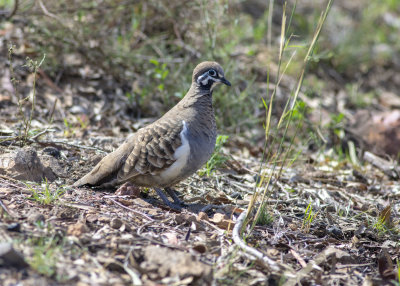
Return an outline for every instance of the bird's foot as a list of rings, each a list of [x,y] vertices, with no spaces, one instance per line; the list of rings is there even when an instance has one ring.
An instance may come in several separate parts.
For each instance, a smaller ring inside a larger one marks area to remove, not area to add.
[[[174,203],[180,205],[184,207],[186,204],[181,200],[179,198],[176,194],[174,190],[171,188],[167,187],[166,189],[165,187],[165,190],[171,197],[174,201]]]
[[[173,190],[171,189],[166,188],[165,190],[170,194],[174,201],[173,203],[170,201],[161,189],[155,188],[155,190],[164,203],[165,204],[172,209],[180,211],[185,204],[177,197],[175,193],[172,194],[174,195],[171,195],[171,190],[173,193]]]

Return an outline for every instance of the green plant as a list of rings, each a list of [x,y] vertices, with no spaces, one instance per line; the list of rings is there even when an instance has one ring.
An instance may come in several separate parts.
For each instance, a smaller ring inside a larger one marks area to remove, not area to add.
[[[81,116],[80,115],[70,118],[64,118],[63,120],[65,128],[64,131],[64,136],[66,137],[70,137],[74,135],[78,130],[83,130],[87,128],[89,123],[89,119],[85,116]]]
[[[256,223],[258,225],[269,225],[274,221],[274,217],[273,216],[267,209],[265,204],[263,205],[257,220]]]
[[[336,211],[338,216],[343,217],[349,217],[351,209],[352,209],[350,201],[347,205],[348,206],[342,206],[338,207],[337,211]]]
[[[346,28],[341,33],[333,47],[329,47],[335,55],[331,63],[340,74],[346,74],[352,77],[360,72],[368,72],[376,66],[384,66],[390,59],[392,54],[399,50],[400,44],[398,37],[390,36],[394,33],[398,32],[396,26],[388,24],[383,19],[383,15],[389,13],[398,6],[398,2],[391,0],[372,0],[364,9],[360,9],[355,15],[347,15],[339,10],[334,11],[338,23],[346,23]],[[349,17],[357,17],[356,24],[349,25]],[[345,26],[339,25],[339,29]]]
[[[263,98],[262,99],[266,112],[265,122],[264,126],[265,132],[265,143],[263,156],[259,171],[261,179],[254,185],[254,194],[248,208],[248,214],[255,207],[259,195],[261,195],[261,203],[258,207],[252,226],[253,229],[261,213],[265,201],[268,197],[269,190],[271,190],[271,184],[273,177],[279,178],[284,167],[290,159],[296,136],[302,125],[302,117],[299,112],[303,108],[296,104],[304,79],[309,63],[312,61],[315,48],[324,23],[332,5],[332,1],[329,0],[324,11],[321,15],[316,28],[312,39],[304,56],[301,66],[296,85],[287,101],[281,116],[275,128],[272,127],[272,114],[274,99],[279,85],[283,76],[295,58],[296,50],[289,56],[288,60],[284,62],[284,57],[294,36],[288,32],[290,27],[296,6],[296,3],[288,20],[286,13],[286,3],[283,7],[283,13],[282,18],[280,44],[278,56],[278,65],[275,86],[270,97],[269,102]],[[272,165],[267,172],[263,172],[263,166],[268,163]],[[268,73],[267,80],[267,96],[269,91],[269,82],[270,76]],[[294,132],[290,133],[288,127],[295,124]],[[295,45],[295,49],[303,49],[307,46],[301,45]],[[277,142],[278,144],[277,150],[273,150]]]
[[[386,233],[389,230],[387,226],[385,224],[384,220],[382,218],[378,218],[374,224],[373,223],[373,228],[375,228],[378,232],[384,234],[382,233]]]
[[[319,212],[315,213],[313,212],[311,202],[310,202],[307,207],[305,211],[303,220],[302,225],[302,229],[307,233],[309,232],[311,225],[318,213]]]
[[[344,117],[344,115],[343,113],[339,113],[337,114],[333,114],[331,115],[331,119],[327,126],[327,128],[331,129],[339,138],[343,138]]]
[[[398,232],[398,230],[397,229],[393,227],[393,224],[391,220],[391,215],[392,209],[391,205],[389,205],[381,211],[373,226],[379,233],[393,232]]]
[[[36,86],[37,76],[38,70],[43,63],[46,57],[45,53],[40,62],[35,61],[28,57],[26,58],[25,65],[22,67],[27,67],[33,75],[32,89],[32,93],[27,96],[23,98],[21,96],[18,92],[18,86],[19,82],[16,78],[13,66],[13,54],[15,46],[11,45],[8,51],[8,58],[10,65],[10,71],[11,81],[13,85],[15,94],[18,99],[18,108],[20,116],[23,122],[18,137],[24,145],[26,143],[31,135],[31,126],[33,115],[35,110],[36,98]],[[31,101],[31,107],[29,111],[29,116],[26,116],[26,112],[24,111],[24,107],[25,103]]]
[[[0,0],[0,8],[7,7],[5,8],[9,8],[13,7],[14,3],[15,0]]]
[[[31,267],[41,274],[42,274],[48,277],[52,277],[56,271],[57,254],[60,250],[51,243],[41,243],[34,248],[33,252],[33,256],[30,261]]]
[[[162,63],[162,65],[158,60],[154,59],[151,59],[150,62],[154,67],[150,70],[150,74],[158,84],[156,85],[159,92],[163,93],[164,104],[170,104],[169,94],[165,89],[165,82],[167,77],[169,73],[169,71],[166,63]]]
[[[200,177],[205,175],[209,176],[219,167],[228,160],[228,157],[222,153],[222,148],[223,146],[226,142],[229,137],[230,136],[224,135],[219,135],[216,140],[216,144],[214,152],[211,157],[206,164],[206,165],[205,169],[200,170],[199,173]]]
[[[65,191],[65,187],[63,186],[58,187],[54,190],[51,190],[51,188],[47,180],[48,179],[45,179],[42,184],[35,184],[25,183],[26,186],[32,193],[31,199],[42,204],[43,204],[47,205],[53,203],[59,199],[59,197],[63,195]]]
[[[31,267],[39,273],[47,277],[54,278],[60,282],[66,281],[69,278],[64,274],[58,274],[57,267],[57,263],[61,255],[67,250],[65,249],[72,250],[67,247],[65,239],[57,235],[53,235],[49,237],[34,237],[30,238],[26,241],[28,245],[32,247],[33,251],[32,255],[28,261]]]

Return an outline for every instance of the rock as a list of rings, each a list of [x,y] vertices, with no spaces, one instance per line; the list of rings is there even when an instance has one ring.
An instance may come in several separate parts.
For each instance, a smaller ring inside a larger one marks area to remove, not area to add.
[[[84,224],[80,222],[77,223],[72,225],[69,225],[68,227],[67,234],[73,236],[79,237],[83,235],[83,234],[88,232],[89,231],[88,227]]]
[[[61,158],[61,153],[57,148],[49,146],[49,147],[44,148],[43,151],[44,153],[48,153],[47,154],[52,156],[58,159],[59,158]]]
[[[13,248],[13,245],[10,243],[0,243],[0,265],[3,266],[10,266],[18,268],[25,268],[29,266],[25,261],[22,254]]]
[[[19,232],[21,231],[21,227],[20,223],[19,223],[15,222],[17,223],[12,223],[7,226],[7,230],[13,232]]]
[[[110,223],[110,226],[114,229],[119,229],[123,224],[122,220],[121,220],[118,218],[113,218]]]
[[[174,277],[178,276],[180,280],[190,277],[194,278],[191,285],[210,285],[212,280],[212,267],[201,262],[194,256],[188,253],[157,246],[151,245],[144,248],[144,260],[139,266],[151,275],[148,276],[158,280],[166,277]]]
[[[43,165],[35,149],[30,147],[20,149],[15,153],[9,153],[0,155],[0,174],[4,174],[18,180],[25,180],[30,181],[41,182],[45,177],[49,181],[54,181],[56,177],[50,168]]]
[[[45,168],[51,170],[52,173],[57,177],[65,178],[69,178],[71,176],[70,175],[60,164],[57,158],[54,154],[44,154],[40,156],[41,160],[42,163]]]

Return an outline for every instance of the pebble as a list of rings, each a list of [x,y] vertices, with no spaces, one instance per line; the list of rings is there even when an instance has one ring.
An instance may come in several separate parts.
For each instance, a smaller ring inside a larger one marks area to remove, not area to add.
[[[110,226],[114,229],[119,229],[122,225],[123,224],[122,220],[121,220],[118,218],[113,218],[110,223]]]

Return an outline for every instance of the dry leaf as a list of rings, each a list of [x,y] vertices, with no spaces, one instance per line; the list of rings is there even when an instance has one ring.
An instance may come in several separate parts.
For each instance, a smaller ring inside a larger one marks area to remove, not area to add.
[[[224,229],[229,230],[233,229],[234,225],[234,221],[226,217],[226,215],[219,213],[217,213],[209,220],[214,223],[220,228]]]
[[[391,258],[386,249],[382,249],[382,251],[378,258],[378,266],[379,272],[383,280],[397,280],[397,274],[394,270],[394,266]]]
[[[379,214],[379,221],[385,225],[386,226],[390,228],[391,224],[391,204],[390,204],[382,210]]]

